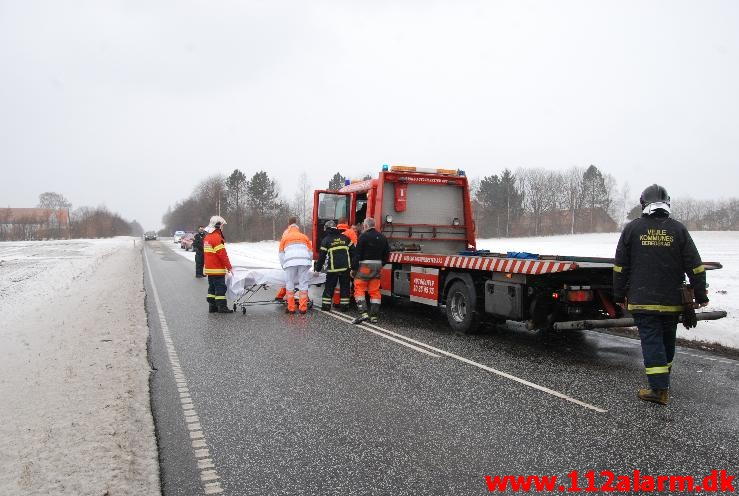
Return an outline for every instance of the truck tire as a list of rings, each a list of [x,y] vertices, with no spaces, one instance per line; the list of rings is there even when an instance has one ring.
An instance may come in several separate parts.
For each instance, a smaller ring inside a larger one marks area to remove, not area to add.
[[[446,312],[449,325],[456,334],[469,334],[473,333],[478,329],[480,320],[479,314],[476,310],[476,299],[474,289],[469,287],[464,281],[459,280],[452,283],[446,297]]]

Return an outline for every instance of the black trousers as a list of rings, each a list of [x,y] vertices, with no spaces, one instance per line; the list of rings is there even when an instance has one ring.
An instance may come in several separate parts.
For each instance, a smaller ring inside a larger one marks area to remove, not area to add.
[[[204,257],[204,256],[203,252],[196,251],[195,254],[195,272],[196,276],[199,275],[203,275]]]
[[[348,305],[350,301],[350,275],[349,270],[339,272],[330,272],[326,274],[326,281],[324,287],[322,299],[322,305],[331,305],[333,296],[337,283],[340,285],[340,305]]]
[[[650,388],[655,389],[668,389],[670,384],[670,373],[675,353],[676,330],[678,322],[678,314],[659,314],[633,313],[634,319],[639,331],[645,368]]]
[[[226,302],[226,292],[227,288],[225,282],[225,275],[208,275],[208,290],[207,301],[210,303],[217,303],[220,301]]]

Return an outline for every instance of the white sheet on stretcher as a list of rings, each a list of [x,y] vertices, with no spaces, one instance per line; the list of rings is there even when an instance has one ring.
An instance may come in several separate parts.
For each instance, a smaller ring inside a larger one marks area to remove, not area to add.
[[[259,285],[264,284],[268,286],[280,287],[285,285],[286,273],[281,269],[253,269],[233,267],[231,275],[226,275],[227,292],[227,296],[231,301],[243,296],[246,290],[254,285]],[[309,282],[310,285],[316,285],[325,283],[326,275],[323,273],[318,273],[311,271],[311,276]],[[297,288],[298,281],[296,279],[295,284]]]

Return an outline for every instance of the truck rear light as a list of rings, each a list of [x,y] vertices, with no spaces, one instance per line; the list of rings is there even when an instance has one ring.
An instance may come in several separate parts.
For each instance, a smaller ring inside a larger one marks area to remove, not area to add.
[[[580,303],[584,302],[588,302],[592,301],[594,296],[592,290],[571,290],[567,292],[566,298],[568,302]]]

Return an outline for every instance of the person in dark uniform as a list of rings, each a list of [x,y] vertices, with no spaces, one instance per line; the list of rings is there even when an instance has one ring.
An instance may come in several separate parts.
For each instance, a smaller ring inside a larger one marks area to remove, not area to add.
[[[323,292],[321,310],[330,311],[335,288],[338,282],[340,289],[340,298],[339,303],[342,311],[347,311],[350,300],[349,288],[350,284],[350,272],[354,250],[354,246],[350,238],[337,227],[334,221],[330,220],[325,223],[325,234],[321,243],[319,257],[315,264],[316,273],[325,269],[326,275],[326,281]]]
[[[616,251],[613,278],[614,299],[622,307],[632,313],[639,332],[649,389],[639,389],[638,396],[641,400],[667,405],[669,398],[670,374],[675,354],[676,329],[679,315],[685,311],[684,317],[693,314],[692,325],[684,318],[685,326],[695,326],[694,309],[708,305],[705,270],[697,249],[687,229],[682,223],[670,218],[670,197],[662,186],[654,184],[646,188],[641,195],[640,201],[643,215],[627,224],[622,233]],[[696,301],[683,299],[685,274],[687,274]]]
[[[203,226],[198,226],[198,230],[194,236],[193,243],[193,247],[195,254],[195,278],[201,278],[206,276],[203,274],[204,258],[203,243],[206,233]]]
[[[378,322],[381,299],[381,272],[383,265],[389,260],[390,248],[386,237],[375,229],[375,221],[371,218],[366,218],[363,223],[364,231],[359,237],[352,265],[354,276],[355,299],[360,315],[352,323],[357,324],[369,319],[373,324]],[[370,308],[368,312],[365,296],[368,292],[370,297]]]

